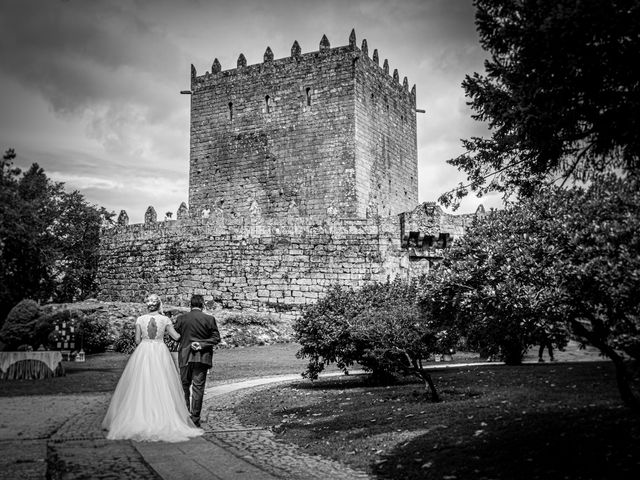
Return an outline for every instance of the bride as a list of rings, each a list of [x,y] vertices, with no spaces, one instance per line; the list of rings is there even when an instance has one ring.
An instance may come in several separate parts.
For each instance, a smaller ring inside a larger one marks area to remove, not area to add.
[[[107,439],[130,439],[138,441],[155,441],[178,442],[203,434],[203,430],[196,428],[191,420],[184,401],[184,394],[175,364],[168,349],[162,340],[166,331],[175,341],[181,337],[175,330],[170,319],[162,314],[160,298],[156,295],[150,295],[147,300],[148,313],[139,317],[135,325],[135,338],[137,346],[130,358],[119,380],[101,427],[108,430]]]

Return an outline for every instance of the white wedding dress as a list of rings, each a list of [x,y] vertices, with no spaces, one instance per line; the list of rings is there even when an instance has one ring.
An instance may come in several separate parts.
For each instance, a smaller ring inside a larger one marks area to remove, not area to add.
[[[142,334],[140,343],[131,356],[118,382],[102,425],[108,432],[107,439],[130,439],[138,441],[154,441],[179,442],[203,434],[203,430],[195,427],[191,419],[185,403],[184,395],[176,366],[170,353],[163,341],[166,327],[172,322],[169,318],[155,312],[138,317],[136,324],[140,326]]]

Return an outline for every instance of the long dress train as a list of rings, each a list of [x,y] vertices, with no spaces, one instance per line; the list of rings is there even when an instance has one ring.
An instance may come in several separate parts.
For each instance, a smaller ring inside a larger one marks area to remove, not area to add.
[[[163,341],[164,331],[171,320],[162,315],[155,313],[141,316],[135,322],[141,326],[142,340],[131,356],[119,380],[101,427],[108,430],[107,439],[130,439],[138,441],[156,441],[175,442],[186,441],[191,437],[202,435],[203,431],[194,425],[185,404],[183,390],[175,364],[168,349]]]

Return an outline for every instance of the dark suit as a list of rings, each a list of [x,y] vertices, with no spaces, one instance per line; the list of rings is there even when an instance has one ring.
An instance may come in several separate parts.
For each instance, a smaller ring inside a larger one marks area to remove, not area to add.
[[[194,308],[189,312],[178,317],[174,326],[176,331],[181,335],[178,356],[181,378],[186,404],[190,410],[193,421],[199,426],[202,402],[207,372],[212,365],[213,346],[219,343],[221,339],[215,318],[202,312],[200,309]],[[201,350],[195,351],[191,349],[191,343],[197,341],[202,346]],[[190,388],[193,387],[193,398],[190,399]]]

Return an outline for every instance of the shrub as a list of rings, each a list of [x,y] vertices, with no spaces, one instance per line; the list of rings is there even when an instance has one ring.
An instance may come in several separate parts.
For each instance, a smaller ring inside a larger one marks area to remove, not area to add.
[[[253,312],[224,312],[226,313],[216,315],[217,319],[227,325],[231,325],[240,327],[257,326],[269,327],[278,322],[278,318],[269,314]]]
[[[356,300],[359,295],[352,289],[334,285],[328,292],[326,296],[315,304],[306,307],[293,326],[296,340],[301,344],[301,348],[297,353],[297,358],[310,358],[309,362],[303,376],[314,380],[327,364],[335,363],[343,371],[348,372],[348,368],[362,358],[363,350],[357,346],[349,328],[349,319],[354,317],[362,311]]]
[[[54,330],[57,320],[58,312],[53,312],[55,313],[46,314],[36,319],[34,330],[34,345],[37,349],[40,345],[44,345],[47,349],[51,348],[51,343],[49,340],[51,334]]]
[[[431,386],[433,399],[437,398],[435,391],[422,368],[422,360],[441,350],[450,349],[457,341],[457,336],[440,325],[440,317],[423,316],[416,303],[419,288],[424,279],[408,281],[397,280],[383,283],[373,283],[358,290],[336,286],[331,289],[326,296],[314,305],[307,307],[294,325],[296,339],[301,345],[297,357],[311,359],[303,375],[314,380],[327,364],[334,363],[345,372],[356,362],[382,380],[394,372],[417,374]]]
[[[136,346],[135,341],[135,328],[133,324],[123,326],[120,335],[116,340],[113,345],[114,351],[127,354],[131,354],[135,350]]]
[[[94,315],[87,315],[79,320],[77,324],[76,343],[77,348],[82,348],[87,353],[101,353],[105,351],[107,347],[114,342],[109,333],[109,324],[107,319],[98,317]]]
[[[36,321],[41,312],[38,303],[32,300],[26,299],[21,301],[13,307],[7,316],[0,332],[0,339],[5,345],[5,349],[9,350],[13,350],[22,345],[33,345],[38,341],[35,337],[36,327]]]

